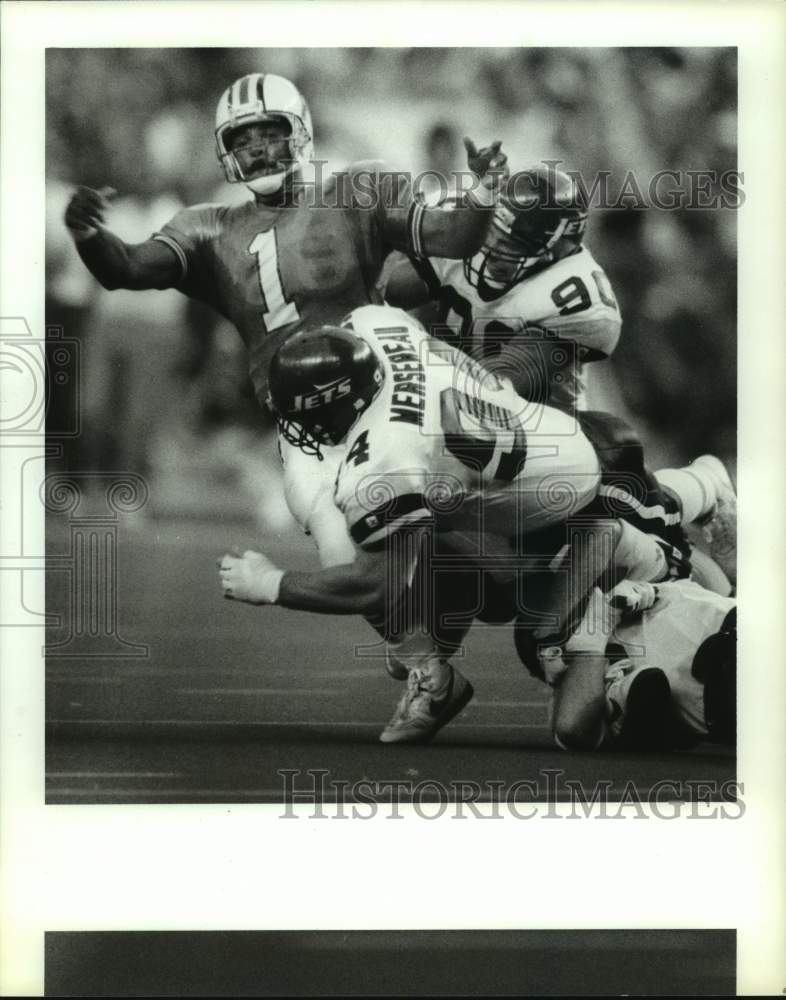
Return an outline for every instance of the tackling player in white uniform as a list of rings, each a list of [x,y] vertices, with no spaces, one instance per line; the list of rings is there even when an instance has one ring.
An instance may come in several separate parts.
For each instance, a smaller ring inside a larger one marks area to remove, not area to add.
[[[581,624],[565,646],[543,651],[541,677],[554,687],[553,729],[558,744],[571,749],[596,749],[615,746],[635,750],[685,749],[705,740],[733,745],[736,734],[736,600],[707,591],[693,581],[681,580],[655,585],[622,583],[606,597],[596,588]]]
[[[551,633],[567,623],[616,549],[627,569],[634,563],[644,579],[661,579],[670,572],[663,548],[627,525],[610,524],[607,510],[590,506],[610,485],[598,451],[575,418],[559,410],[523,400],[505,383],[458,351],[433,338],[401,310],[371,306],[354,310],[343,328],[330,327],[294,335],[283,344],[270,364],[271,396],[283,436],[294,448],[328,460],[337,471],[333,493],[323,498],[334,513],[340,511],[358,558],[317,573],[284,573],[258,552],[225,557],[220,566],[225,596],[257,604],[278,603],[294,609],[382,617],[386,639],[400,639],[413,619],[422,626],[396,657],[410,683],[400,711],[382,737],[387,741],[428,739],[468,701],[472,688],[446,661],[457,644],[455,633],[444,643],[431,606],[435,599],[446,611],[457,611],[429,578],[403,613],[399,602],[412,585],[421,554],[421,533],[431,526],[442,543],[464,560],[455,568],[484,574],[488,558],[513,582],[521,572],[537,573],[537,586],[527,590],[527,610],[536,627],[550,613]],[[566,520],[577,511],[583,512],[580,536],[565,537]],[[458,611],[471,617],[487,612],[482,600],[467,606],[465,595]],[[646,497],[638,506],[647,515],[664,519],[664,504],[646,507]],[[397,631],[390,621],[393,610],[405,624]],[[516,613],[515,597],[508,614],[496,618],[507,621]],[[604,549],[598,561],[593,544]],[[493,571],[486,582],[499,583]]]
[[[520,395],[566,409],[582,404],[585,388],[584,364],[609,357],[616,347],[621,327],[620,311],[608,277],[583,241],[588,214],[576,181],[548,164],[510,176],[499,197],[492,223],[481,250],[464,261],[435,257],[405,260],[390,271],[385,288],[386,302],[411,309],[428,298],[438,301],[438,314],[429,327],[434,335],[445,338],[498,373],[508,375]]]
[[[584,242],[588,213],[577,181],[548,163],[509,177],[500,192],[493,220],[481,249],[473,257],[460,261],[437,257],[404,260],[390,271],[385,284],[385,300],[405,308],[417,308],[427,297],[438,302],[437,318],[429,317],[431,333],[452,342],[501,377],[508,378],[521,396],[572,412],[586,405],[586,364],[608,358],[616,347],[621,331],[621,315],[609,279]],[[736,517],[731,480],[720,462],[705,455],[691,471],[669,470],[656,474],[659,486],[675,496],[683,507],[682,524],[696,523],[709,546],[713,559],[696,549],[694,571],[705,586],[728,591],[736,578]],[[718,503],[705,504],[708,476],[718,482]],[[689,551],[688,541],[679,531],[670,541]]]

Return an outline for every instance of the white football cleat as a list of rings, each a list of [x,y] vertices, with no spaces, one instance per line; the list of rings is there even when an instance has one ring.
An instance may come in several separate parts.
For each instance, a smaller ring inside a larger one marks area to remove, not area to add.
[[[725,465],[714,455],[702,455],[690,465],[700,467],[711,476],[716,485],[716,501],[712,510],[697,523],[714,559],[732,583],[736,583],[737,541],[737,500],[735,490]]]
[[[474,693],[473,687],[456,669],[449,665],[447,680],[436,690],[433,673],[427,666],[410,669],[407,681],[407,690],[400,701],[392,718],[380,736],[380,741],[384,743],[426,743],[468,704]]]

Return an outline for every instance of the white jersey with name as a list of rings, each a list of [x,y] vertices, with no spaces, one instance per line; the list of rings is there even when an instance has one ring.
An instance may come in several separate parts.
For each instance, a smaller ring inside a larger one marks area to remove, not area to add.
[[[612,354],[620,337],[621,315],[609,279],[588,248],[584,246],[578,251],[525,278],[506,292],[494,298],[485,297],[468,281],[464,261],[434,258],[414,263],[421,277],[441,303],[440,324],[444,324],[446,336],[477,359],[494,357],[523,335],[527,325],[547,330],[553,339],[575,343],[576,357],[569,359],[572,373],[559,379],[556,386],[549,386],[546,400],[555,393],[554,402],[577,401],[586,387],[582,363],[604,359]],[[480,268],[482,256],[477,254],[471,263],[474,269]],[[543,353],[552,350],[553,343],[545,343]],[[559,353],[559,345],[553,347]]]
[[[376,397],[350,431],[336,483],[335,502],[344,515],[355,545],[374,546],[406,524],[426,520],[435,512],[452,512],[468,498],[478,500],[483,509],[484,529],[514,534],[558,523],[593,500],[601,477],[596,453],[573,417],[553,408],[523,400],[510,387],[460,351],[432,337],[407,313],[392,307],[364,306],[353,311],[347,324],[369,344],[383,363],[384,381]]]
[[[613,733],[618,733],[624,720],[625,696],[632,674],[648,667],[659,667],[667,675],[671,688],[673,705],[680,719],[695,734],[702,737],[708,734],[704,713],[704,686],[692,674],[693,660],[702,642],[720,630],[726,616],[737,604],[733,598],[723,597],[687,580],[658,584],[658,599],[652,608],[628,621],[624,620],[616,627],[612,640],[624,646],[627,657],[610,665],[606,676],[607,719]]]

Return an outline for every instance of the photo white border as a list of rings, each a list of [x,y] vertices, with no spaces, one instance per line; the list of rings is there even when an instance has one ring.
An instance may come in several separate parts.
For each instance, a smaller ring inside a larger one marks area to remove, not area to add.
[[[739,50],[740,92],[739,138],[746,204],[739,212],[740,508],[740,776],[746,813],[740,820],[607,822],[401,820],[345,821],[280,820],[279,807],[254,805],[44,806],[44,715],[42,630],[5,628],[0,635],[2,922],[0,926],[0,994],[42,995],[44,930],[435,928],[738,927],[739,993],[780,993],[786,984],[784,872],[786,868],[784,693],[784,431],[786,257],[784,253],[784,37],[786,6],[779,3],[691,3],[367,2],[254,2],[214,3],[133,1],[118,3],[2,3],[1,317],[24,316],[37,336],[44,331],[44,53],[46,46],[245,46],[253,38],[262,46],[447,45],[736,45]],[[30,606],[43,609],[43,573],[30,573],[25,583]],[[14,523],[3,521],[1,559],[14,551]],[[18,598],[12,588],[0,593],[4,612]],[[13,397],[1,400],[13,412]]]

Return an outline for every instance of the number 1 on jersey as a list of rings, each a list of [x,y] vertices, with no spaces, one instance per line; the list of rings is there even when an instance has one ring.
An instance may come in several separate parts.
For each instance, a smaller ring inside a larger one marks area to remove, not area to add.
[[[249,252],[256,255],[257,270],[263,305],[263,319],[268,333],[299,320],[300,314],[295,304],[287,300],[283,289],[279,267],[277,239],[275,228],[256,235],[249,247]]]

